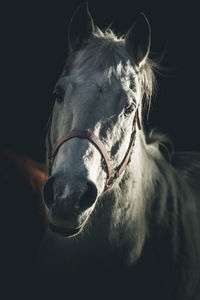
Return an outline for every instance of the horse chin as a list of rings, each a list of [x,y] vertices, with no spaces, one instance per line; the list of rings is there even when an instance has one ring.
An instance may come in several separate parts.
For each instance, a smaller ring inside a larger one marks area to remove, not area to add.
[[[92,210],[93,209],[89,209],[84,212],[81,212],[75,216],[70,217],[69,215],[64,218],[66,219],[60,218],[59,219],[59,215],[56,214],[54,210],[50,209],[49,211],[48,218],[49,229],[53,232],[63,237],[68,238],[73,237],[79,234],[85,226],[91,214]],[[71,211],[70,215],[73,215]]]
[[[49,227],[51,231],[65,238],[70,238],[75,236],[79,234],[82,230],[84,226],[84,224],[76,228],[69,228],[59,227],[54,225],[50,223],[49,222]]]

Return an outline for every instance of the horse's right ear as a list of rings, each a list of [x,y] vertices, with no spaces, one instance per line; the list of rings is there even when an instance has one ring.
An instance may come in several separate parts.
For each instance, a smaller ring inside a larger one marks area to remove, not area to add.
[[[70,21],[70,23],[68,29],[68,42],[69,52],[70,54],[74,51],[78,50],[81,47],[82,43],[90,38],[94,30],[94,25],[93,20],[90,13],[88,9],[88,4],[86,3],[82,3],[77,9],[74,13]]]

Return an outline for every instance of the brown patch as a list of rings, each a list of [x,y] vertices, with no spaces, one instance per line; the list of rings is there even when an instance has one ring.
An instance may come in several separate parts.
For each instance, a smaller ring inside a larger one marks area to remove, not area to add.
[[[0,150],[0,183],[8,184],[8,188],[12,189],[12,183],[22,187],[20,191],[23,198],[23,186],[29,188],[30,194],[30,201],[33,201],[33,194],[34,198],[35,204],[38,208],[38,213],[42,218],[46,219],[46,209],[44,204],[42,200],[42,189],[48,174],[45,173],[45,167],[43,164],[36,162],[25,156],[20,155],[11,151],[11,150],[1,147]],[[21,196],[20,194],[15,196]],[[26,200],[29,201],[29,199]]]

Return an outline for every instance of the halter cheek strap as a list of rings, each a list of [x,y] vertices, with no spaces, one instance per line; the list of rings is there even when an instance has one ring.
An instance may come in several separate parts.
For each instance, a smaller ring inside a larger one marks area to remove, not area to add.
[[[133,145],[134,147],[136,131],[135,126],[135,123],[140,131],[141,126],[138,113],[138,109],[137,107],[135,114],[133,122],[133,132],[132,132],[128,148],[126,153],[122,161],[119,166],[114,169],[112,165],[109,152],[106,149],[104,145],[100,139],[89,130],[79,130],[73,131],[69,133],[59,140],[55,147],[52,150],[50,140],[50,125],[48,130],[46,143],[47,147],[49,164],[49,177],[52,172],[52,168],[54,160],[60,148],[64,143],[73,138],[78,138],[87,139],[94,145],[101,155],[104,160],[107,174],[107,178],[105,187],[104,192],[108,190],[112,186],[114,179],[118,178],[122,173],[125,168],[130,161]]]

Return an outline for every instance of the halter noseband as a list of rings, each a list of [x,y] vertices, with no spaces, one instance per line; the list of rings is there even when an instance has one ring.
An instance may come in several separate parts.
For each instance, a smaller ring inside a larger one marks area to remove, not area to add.
[[[112,165],[109,152],[106,149],[104,145],[100,139],[94,134],[89,130],[76,130],[72,131],[66,135],[58,141],[54,148],[51,147],[50,136],[50,126],[51,122],[50,122],[47,135],[46,143],[48,155],[49,165],[49,177],[52,172],[52,168],[55,157],[59,150],[62,145],[69,140],[73,138],[77,138],[88,139],[96,148],[100,153],[104,160],[107,174],[107,178],[105,187],[104,192],[109,190],[113,183],[114,179],[118,178],[122,173],[126,166],[130,161],[131,151],[134,145],[135,141],[135,135],[136,133],[135,124],[137,124],[139,131],[141,128],[138,112],[138,107],[135,112],[133,123],[133,129],[127,151],[121,163],[114,169]]]

